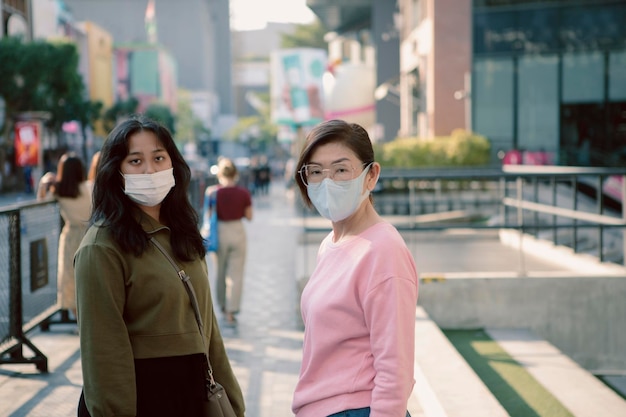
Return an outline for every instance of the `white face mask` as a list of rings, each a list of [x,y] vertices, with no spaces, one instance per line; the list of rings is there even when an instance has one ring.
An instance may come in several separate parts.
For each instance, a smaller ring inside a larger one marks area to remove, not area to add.
[[[125,182],[125,194],[134,202],[140,205],[151,207],[160,204],[174,186],[175,182],[172,168],[151,174],[123,174]]]
[[[334,222],[341,221],[353,214],[360,205],[369,195],[369,189],[362,193],[365,177],[371,165],[369,165],[358,177],[352,180],[336,182],[327,177],[320,183],[307,185],[307,193],[313,204],[320,214],[324,217]]]

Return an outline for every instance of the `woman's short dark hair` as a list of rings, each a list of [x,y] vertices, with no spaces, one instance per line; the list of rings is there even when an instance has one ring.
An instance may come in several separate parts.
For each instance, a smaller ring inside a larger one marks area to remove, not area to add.
[[[91,224],[102,220],[104,227],[109,227],[114,238],[123,250],[132,252],[139,256],[149,245],[148,237],[135,218],[136,205],[125,195],[121,165],[128,154],[130,137],[138,133],[146,131],[154,133],[160,143],[168,153],[172,162],[175,185],[164,199],[160,209],[160,220],[171,229],[171,244],[176,257],[187,262],[199,256],[203,257],[206,253],[198,227],[198,215],[189,201],[187,194],[191,178],[191,171],[177,147],[169,131],[159,123],[140,114],[118,124],[110,133],[102,147],[93,189],[93,209]]]
[[[351,123],[341,120],[329,120],[316,125],[308,134],[303,148],[296,166],[295,176],[295,180],[305,204],[309,207],[312,207],[312,203],[308,195],[306,186],[303,182],[299,172],[303,166],[310,162],[311,156],[319,146],[330,143],[338,143],[347,147],[352,150],[360,161],[364,163],[369,163],[374,162],[374,152],[372,143],[366,130],[361,126],[355,123]]]

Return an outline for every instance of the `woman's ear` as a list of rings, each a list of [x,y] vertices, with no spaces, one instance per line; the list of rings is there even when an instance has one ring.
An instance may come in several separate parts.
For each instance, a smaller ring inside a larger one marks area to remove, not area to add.
[[[373,191],[377,183],[380,174],[381,168],[380,164],[376,162],[374,162],[370,167],[367,176],[366,186],[369,191]]]

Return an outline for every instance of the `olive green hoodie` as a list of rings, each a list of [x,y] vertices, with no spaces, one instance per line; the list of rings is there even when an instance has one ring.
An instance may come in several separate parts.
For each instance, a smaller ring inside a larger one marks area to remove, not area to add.
[[[112,237],[109,229],[98,224],[89,228],[75,256],[75,272],[83,380],[86,403],[92,417],[136,416],[136,392],[134,359],[166,357],[203,353],[203,345],[190,301],[183,284],[167,259],[153,244],[139,257],[122,252]],[[238,416],[244,416],[243,395],[231,368],[213,309],[205,260],[199,258],[191,262],[176,262],[190,277],[195,290],[205,329],[206,341],[215,379],[223,385]],[[140,223],[149,236],[153,236],[173,256],[170,241],[170,230],[141,211]]]

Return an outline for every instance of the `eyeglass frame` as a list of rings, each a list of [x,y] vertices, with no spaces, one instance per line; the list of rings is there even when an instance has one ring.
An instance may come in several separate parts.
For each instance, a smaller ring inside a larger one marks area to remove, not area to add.
[[[305,171],[307,166],[314,165],[322,167],[318,164],[304,164],[298,172],[301,180],[304,185],[307,186],[310,184],[307,181]],[[334,181],[334,175],[331,176],[331,168],[321,168],[322,176],[325,171],[329,173],[323,179],[328,178],[332,181]],[[356,168],[350,163],[352,169],[353,177],[349,180],[344,181],[350,181],[356,178],[354,175]],[[370,166],[375,163],[373,162],[367,162],[361,163],[361,166]],[[317,182],[312,184],[318,184]],[[322,179],[320,183],[324,180]]]

